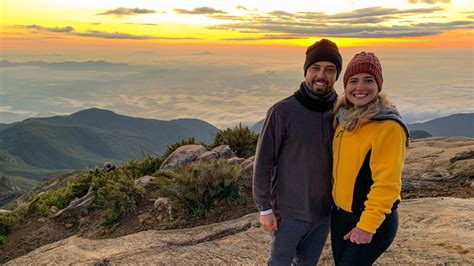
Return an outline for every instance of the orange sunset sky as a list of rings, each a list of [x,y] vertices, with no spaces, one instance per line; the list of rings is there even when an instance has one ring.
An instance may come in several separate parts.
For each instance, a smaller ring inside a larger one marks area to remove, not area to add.
[[[335,40],[342,47],[358,46],[371,47],[449,47],[470,48],[474,47],[474,9],[472,0],[433,0],[353,1],[349,0],[309,1],[294,0],[290,1],[249,0],[227,1],[157,1],[141,0],[125,1],[121,0],[71,1],[47,0],[0,0],[1,6],[0,42],[3,57],[24,52],[69,52],[86,53],[92,50],[106,50],[111,52],[115,49],[144,49],[160,47],[175,47],[198,46],[201,50],[214,47],[250,46],[254,47],[287,46],[307,46],[322,36]]]

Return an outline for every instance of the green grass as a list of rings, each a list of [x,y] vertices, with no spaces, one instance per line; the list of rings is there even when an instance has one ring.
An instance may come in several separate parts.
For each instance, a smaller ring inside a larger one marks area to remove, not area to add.
[[[162,195],[170,198],[174,210],[177,210],[177,215],[185,219],[189,218],[194,220],[199,219],[206,215],[209,210],[223,204],[230,205],[242,202],[244,198],[242,194],[242,190],[244,185],[244,178],[241,176],[239,167],[227,165],[224,160],[217,160],[210,163],[195,163],[175,168],[174,171],[161,171],[157,173],[156,178],[153,182],[159,189]]]

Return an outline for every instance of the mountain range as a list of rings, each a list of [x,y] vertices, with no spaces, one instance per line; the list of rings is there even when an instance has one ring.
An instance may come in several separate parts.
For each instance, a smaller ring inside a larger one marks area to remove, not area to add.
[[[210,143],[218,129],[212,125],[204,121],[196,119],[179,119],[167,121],[131,117],[117,114],[111,111],[95,108],[91,108],[68,115],[43,118],[31,118],[23,121],[10,124],[0,124],[0,174],[10,176],[20,176],[38,179],[57,171],[79,169],[96,166],[100,166],[106,161],[117,163],[140,158],[144,155],[156,156],[162,154],[168,145],[186,137],[195,137],[199,142]]]
[[[407,124],[410,131],[424,131],[428,133],[432,136],[457,136],[474,137],[474,113],[462,113],[458,114],[455,114],[444,117],[431,120],[421,123],[417,123]],[[260,133],[263,126],[264,120],[261,120],[253,125],[250,129],[255,132]]]

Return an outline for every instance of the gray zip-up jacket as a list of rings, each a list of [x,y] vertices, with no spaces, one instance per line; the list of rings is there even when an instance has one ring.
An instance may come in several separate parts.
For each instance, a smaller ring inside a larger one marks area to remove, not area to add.
[[[258,141],[254,167],[253,182],[253,196],[259,210],[262,211],[272,209],[275,213],[292,218],[311,222],[330,215],[332,203],[331,191],[332,165],[332,140],[334,132],[332,124],[334,116],[332,110],[324,112],[312,111],[301,104],[294,95],[277,103],[269,109]]]

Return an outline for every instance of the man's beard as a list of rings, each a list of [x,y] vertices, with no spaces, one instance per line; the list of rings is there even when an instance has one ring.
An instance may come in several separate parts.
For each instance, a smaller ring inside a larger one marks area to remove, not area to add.
[[[316,80],[316,82],[321,81],[325,82],[326,84],[326,86],[323,91],[323,89],[317,89],[313,88],[313,82],[310,83],[312,84],[308,84],[307,82],[305,82],[306,86],[309,90],[312,93],[319,96],[324,95],[328,93],[335,88],[332,87],[334,86],[330,86],[328,81],[324,80]]]

